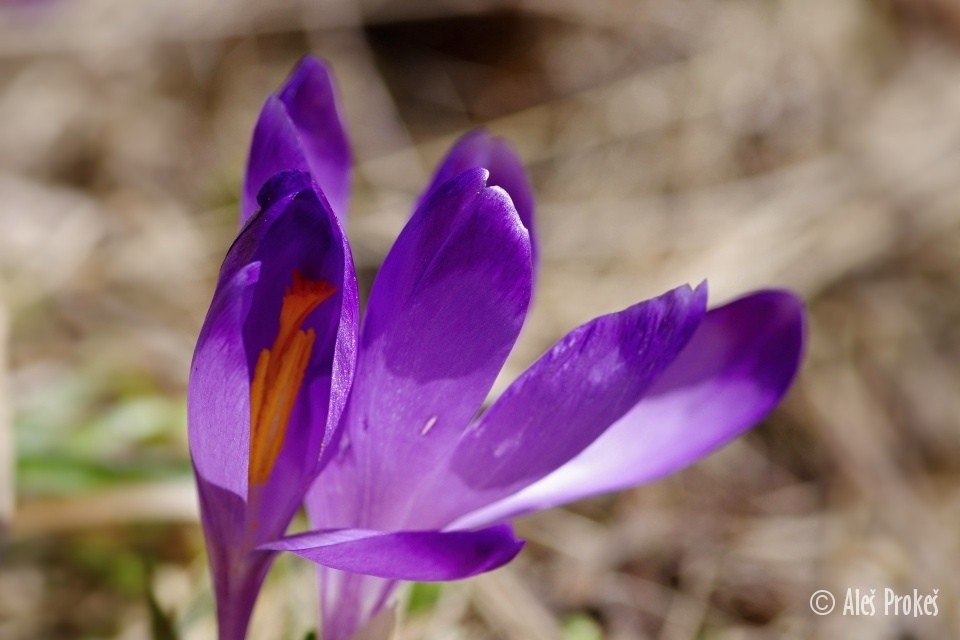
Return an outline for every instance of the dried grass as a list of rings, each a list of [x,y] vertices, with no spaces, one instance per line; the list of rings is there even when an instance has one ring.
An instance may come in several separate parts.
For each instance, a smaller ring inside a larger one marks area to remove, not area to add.
[[[670,480],[524,520],[519,527],[530,543],[519,562],[500,572],[445,589],[430,612],[407,619],[401,638],[586,638],[592,620],[608,638],[945,638],[960,635],[959,537],[960,517],[960,304],[960,101],[957,6],[953,0],[775,0],[602,2],[314,2],[54,0],[0,10],[0,269],[11,326],[9,380],[18,437],[35,437],[26,416],[37,403],[54,403],[50,427],[69,433],[110,408],[128,386],[162,398],[182,398],[192,346],[234,218],[243,155],[259,104],[300,54],[310,50],[332,60],[354,138],[358,173],[351,229],[360,275],[369,282],[433,164],[453,138],[477,122],[513,140],[529,167],[537,189],[543,258],[535,310],[497,390],[571,326],[677,284],[709,278],[714,301],[772,284],[795,287],[808,299],[811,326],[808,365],[786,404],[751,435]],[[23,492],[0,577],[0,636],[6,638],[147,637],[145,610],[137,599],[77,578],[79,559],[56,551],[100,535],[122,547],[140,534],[116,523],[159,519],[158,546],[137,542],[157,566],[153,586],[193,639],[211,637],[210,601],[196,526],[181,524],[193,503],[172,484],[158,483],[55,498]],[[941,590],[936,618],[812,616],[807,599],[815,589],[883,588]],[[294,638],[312,625],[312,580],[307,566],[287,561],[264,595],[252,638]],[[89,399],[85,415],[70,409],[78,378]],[[177,424],[164,438],[182,461],[186,448]],[[0,472],[0,507],[9,489]],[[116,454],[137,462],[139,448]]]

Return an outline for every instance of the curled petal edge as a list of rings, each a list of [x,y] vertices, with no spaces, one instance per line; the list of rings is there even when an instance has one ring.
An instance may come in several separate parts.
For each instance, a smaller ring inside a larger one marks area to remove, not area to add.
[[[257,551],[289,551],[323,566],[344,571],[398,580],[429,581],[444,581],[465,578],[496,569],[513,559],[523,547],[524,542],[516,538],[510,525],[497,525],[492,527],[472,531],[460,530],[392,531],[388,532],[362,529],[341,529],[310,532],[287,537],[258,547]]]

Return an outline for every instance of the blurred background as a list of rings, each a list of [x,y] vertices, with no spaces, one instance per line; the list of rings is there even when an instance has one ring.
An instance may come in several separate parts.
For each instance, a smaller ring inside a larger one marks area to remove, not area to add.
[[[0,404],[0,639],[148,638],[172,623],[185,640],[214,638],[211,596],[187,455],[184,393],[191,351],[224,253],[235,233],[239,186],[252,127],[261,103],[307,51],[328,58],[336,73],[357,162],[350,230],[361,279],[369,283],[436,161],[456,137],[479,123],[512,141],[528,167],[537,193],[542,264],[534,311],[496,391],[575,324],[677,285],[709,278],[714,304],[767,284],[794,287],[807,299],[811,316],[808,363],[786,403],[753,433],[680,474],[654,484],[522,520],[518,530],[530,543],[517,561],[495,573],[463,583],[413,588],[400,638],[534,640],[827,638],[912,639],[960,636],[960,0],[466,0],[260,1],[252,0],[8,0],[0,3],[0,262],[4,395]],[[311,569],[304,561],[281,560],[258,607],[251,639],[301,640],[313,626],[315,597]],[[858,588],[939,594],[937,617],[812,615],[807,602],[814,590]]]

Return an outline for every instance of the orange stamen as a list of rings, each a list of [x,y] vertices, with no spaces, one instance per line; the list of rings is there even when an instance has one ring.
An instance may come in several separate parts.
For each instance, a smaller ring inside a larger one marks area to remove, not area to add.
[[[294,270],[292,285],[286,290],[282,301],[277,335],[272,347],[262,350],[257,360],[250,388],[251,431],[248,479],[251,486],[265,483],[283,446],[288,422],[300,389],[316,337],[314,329],[302,330],[301,325],[315,308],[334,293],[335,289],[329,282],[307,280]]]

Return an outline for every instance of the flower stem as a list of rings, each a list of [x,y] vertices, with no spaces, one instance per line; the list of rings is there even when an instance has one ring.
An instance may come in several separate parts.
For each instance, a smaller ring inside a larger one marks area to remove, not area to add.
[[[217,604],[218,640],[245,640],[257,596],[275,556],[273,553],[254,552],[245,556],[242,560],[231,563],[227,571],[213,571],[217,578],[215,586]]]

